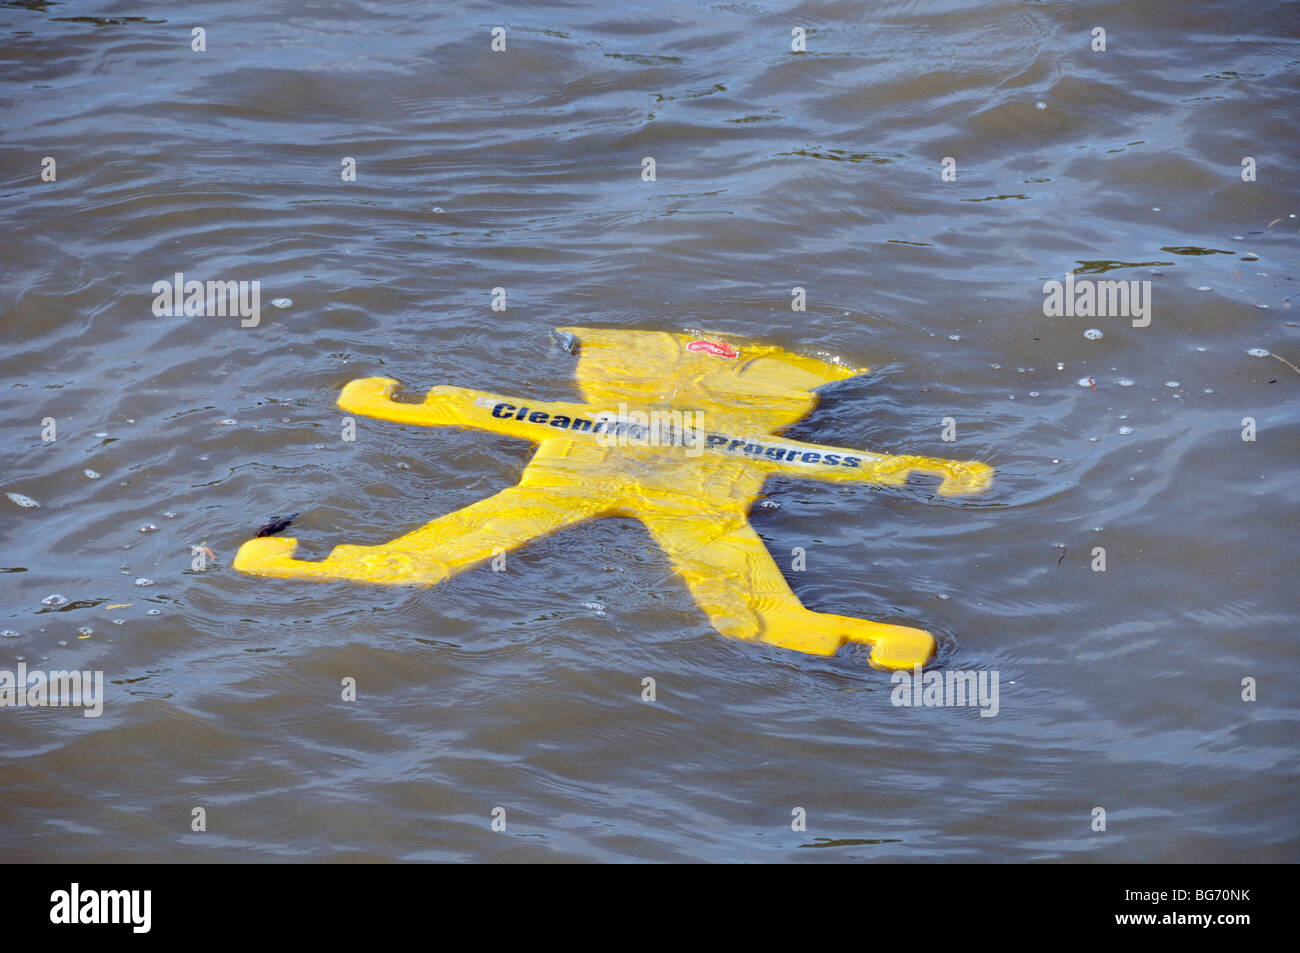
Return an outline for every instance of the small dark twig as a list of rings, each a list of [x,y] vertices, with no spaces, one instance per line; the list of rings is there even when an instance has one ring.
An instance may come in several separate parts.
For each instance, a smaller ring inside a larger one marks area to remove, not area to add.
[[[294,513],[286,517],[273,519],[262,526],[255,535],[258,537],[263,537],[273,535],[287,528],[301,513]]]

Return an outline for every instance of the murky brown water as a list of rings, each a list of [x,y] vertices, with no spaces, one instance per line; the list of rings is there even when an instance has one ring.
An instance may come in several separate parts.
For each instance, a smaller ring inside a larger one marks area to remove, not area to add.
[[[179,13],[107,3],[9,3],[0,8],[0,420],[6,448],[0,491],[33,497],[40,509],[0,500],[0,666],[104,671],[103,716],[31,707],[0,710],[0,843],[8,860],[928,860],[1249,861],[1298,859],[1297,465],[1300,374],[1259,347],[1300,365],[1296,101],[1300,6],[1159,3],[919,3],[447,5],[196,4]],[[834,387],[792,435],[812,442],[986,460],[998,468],[989,496],[945,501],[921,485],[889,490],[776,480],[752,521],[784,568],[803,546],[808,568],[786,575],[810,608],[927,627],[942,640],[937,669],[999,672],[1000,711],[891,705],[891,681],[852,650],[826,660],[717,637],[637,522],[608,519],[520,551],[505,576],[476,569],[430,591],[253,579],[228,568],[236,547],[270,517],[299,510],[300,555],[322,558],[336,542],[377,543],[514,483],[530,448],[507,438],[360,419],[356,442],[342,441],[336,395],[352,377],[392,376],[419,390],[440,382],[553,400],[572,396],[573,357],[550,343],[550,328],[572,324],[730,333],[871,366],[873,375]],[[1042,284],[1076,269],[1080,278],[1151,281],[1150,326],[1121,317],[1044,317]],[[154,281],[187,278],[262,282],[259,326],[231,317],[154,317]],[[219,562],[194,573],[190,546],[207,541]],[[792,28],[807,28],[807,53],[791,53]],[[340,700],[342,678],[356,678],[359,700]],[[807,311],[791,311],[792,287],[807,289]],[[641,701],[642,678],[656,678],[657,702]],[[193,808],[207,809],[207,832],[191,831]],[[1257,679],[1258,701],[1242,701],[1242,679]]]

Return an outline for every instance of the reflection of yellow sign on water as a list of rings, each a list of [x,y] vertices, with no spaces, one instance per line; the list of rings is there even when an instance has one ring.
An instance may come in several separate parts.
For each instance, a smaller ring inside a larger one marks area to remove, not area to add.
[[[478,428],[530,440],[538,447],[517,485],[379,546],[340,545],[322,562],[294,560],[296,540],[271,536],[246,541],[233,562],[239,571],[268,576],[430,586],[465,568],[567,526],[601,516],[634,516],[646,525],[717,630],[726,635],[829,656],[846,642],[871,644],[870,662],[885,669],[909,668],[930,658],[935,641],[923,630],[807,610],[792,591],[746,516],[768,477],[781,476],[898,485],[914,470],[941,476],[940,495],[974,494],[991,486],[992,469],[985,464],[912,456],[891,456],[797,442],[775,435],[807,415],[818,401],[812,389],[862,372],[762,345],[736,345],[679,334],[573,328],[564,331],[580,341],[577,379],[586,402],[543,402],[445,386],[434,387],[420,404],[392,400],[399,382],[382,378],[356,379],[345,386],[338,403],[346,411],[408,424]]]

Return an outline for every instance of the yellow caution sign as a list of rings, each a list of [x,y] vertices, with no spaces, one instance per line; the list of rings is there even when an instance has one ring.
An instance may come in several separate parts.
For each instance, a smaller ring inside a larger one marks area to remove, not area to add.
[[[474,428],[530,440],[538,446],[517,485],[388,542],[372,546],[338,545],[324,561],[295,560],[296,539],[267,536],[246,541],[232,563],[238,571],[265,576],[429,587],[468,567],[579,522],[603,516],[635,517],[645,524],[716,629],[725,635],[818,655],[831,655],[848,641],[871,645],[870,663],[884,669],[909,669],[930,659],[935,640],[925,630],[812,611],[801,604],[747,518],[750,508],[771,475],[899,486],[915,471],[940,476],[939,493],[948,496],[978,493],[991,486],[993,470],[986,464],[917,456],[897,456],[805,443],[778,436],[816,406],[815,388],[866,372],[769,346],[662,332],[569,328],[559,332],[578,346],[577,380],[584,402],[539,401],[447,386],[433,387],[419,404],[394,400],[400,382],[385,378],[354,379],[344,387],[338,403],[345,411],[412,425]]]

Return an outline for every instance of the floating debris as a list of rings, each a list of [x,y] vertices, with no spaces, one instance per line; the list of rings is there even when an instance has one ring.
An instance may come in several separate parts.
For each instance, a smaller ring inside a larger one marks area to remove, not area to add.
[[[292,306],[293,302],[291,298],[274,298],[270,303],[275,307],[279,309],[286,309]]]
[[[120,603],[118,604],[111,604],[104,607],[108,610],[129,607],[133,605],[133,603]]]
[[[20,638],[20,633],[14,630],[6,629],[0,632],[0,637],[7,638]]]
[[[1177,388],[1181,385],[1178,381],[1173,380],[1165,382],[1165,386],[1171,388]]]
[[[20,493],[12,492],[5,493],[9,499],[20,507],[29,508],[39,508],[41,504],[32,498]]]
[[[1133,386],[1134,382],[1128,379],[1122,379],[1118,382],[1120,387],[1129,387]]]
[[[139,532],[145,534],[157,532],[158,528],[155,524],[149,523],[139,526]]]
[[[78,629],[79,633],[78,639],[89,639],[93,634],[93,629],[88,626],[83,626]]]
[[[138,587],[146,587],[154,585],[154,580],[147,577],[139,577],[134,580],[134,584]]]
[[[1090,376],[1088,377],[1082,378],[1077,381],[1078,385],[1082,387],[1088,387],[1092,389],[1096,389],[1095,379]]]
[[[1084,332],[1084,337],[1089,340],[1097,340],[1103,338],[1103,332],[1098,329],[1089,329]]]
[[[89,479],[95,480],[96,479],[100,479],[101,475],[96,471],[92,469],[87,468],[83,470],[83,474]]]
[[[255,535],[259,537],[271,536],[287,528],[301,514],[296,512],[286,517],[273,519],[262,526]]]
[[[230,418],[225,418],[218,421],[217,426],[233,427],[237,425],[237,420]]]
[[[1118,433],[1122,435],[1127,435],[1133,433],[1133,428],[1128,426],[1122,426],[1118,428]]]
[[[1286,365],[1300,375],[1300,368],[1281,356],[1261,348],[1249,349],[1247,353],[1252,356],[1262,357],[1269,356],[1273,357]]]
[[[146,610],[145,614],[151,616],[158,616],[162,615],[162,610],[158,609],[150,609]]]

